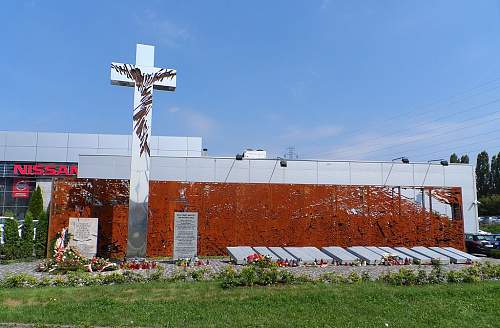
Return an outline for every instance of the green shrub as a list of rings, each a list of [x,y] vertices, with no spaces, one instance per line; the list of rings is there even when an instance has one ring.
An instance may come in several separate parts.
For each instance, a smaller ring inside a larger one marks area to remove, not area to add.
[[[35,277],[31,275],[25,273],[21,273],[19,274],[9,275],[4,278],[0,284],[3,288],[9,288],[30,287],[36,287],[38,284],[38,279]]]
[[[188,279],[188,275],[186,271],[179,271],[177,272],[167,279],[167,280],[172,282],[181,281],[185,281]]]
[[[36,228],[36,232],[34,244],[35,252],[35,256],[38,258],[43,258],[46,256],[47,252],[48,227],[48,211],[44,211],[40,217],[39,216],[38,222]]]
[[[283,284],[292,284],[296,282],[296,277],[290,272],[286,270],[280,270],[279,273],[279,282]]]
[[[248,266],[244,268],[243,268],[239,274],[239,284],[237,285],[244,286],[252,286],[256,283],[258,278],[257,275],[257,271],[254,266]]]
[[[427,278],[428,283],[434,284],[438,284],[442,283],[446,281],[446,277],[439,262],[435,262],[433,265],[433,268],[429,274]]]
[[[484,263],[478,267],[480,271],[481,275],[483,279],[500,279],[500,264],[495,265],[490,262],[486,262]]]
[[[479,265],[473,265],[471,266],[466,268],[462,270],[463,278],[463,282],[472,283],[481,281],[482,279],[480,267]]]
[[[402,286],[415,285],[419,284],[422,278],[422,277],[418,275],[422,273],[418,272],[416,274],[414,270],[410,270],[405,268],[401,268],[398,272],[389,272],[384,274],[379,277],[379,280],[392,285],[400,285]],[[427,281],[427,276],[425,272],[426,271],[422,271],[425,276]]]
[[[426,271],[422,269],[419,269],[417,272],[416,277],[416,281],[415,281],[417,285],[423,285],[428,283],[428,279]]]
[[[28,210],[25,216],[22,230],[21,239],[21,253],[23,258],[29,258],[33,256],[34,240],[34,226],[33,217],[32,213]]]
[[[239,276],[236,270],[231,266],[227,266],[219,273],[218,278],[220,280],[222,288],[230,288],[234,287],[239,286]]]
[[[347,282],[350,283],[358,283],[362,281],[362,278],[357,272],[353,271],[347,277]]]
[[[453,271],[448,271],[446,274],[446,279],[448,283],[459,283],[463,281],[464,277],[464,275],[462,271],[455,271],[451,270]]]
[[[489,253],[489,256],[493,258],[500,259],[500,249],[491,249]]]
[[[162,266],[158,266],[153,273],[150,274],[148,278],[151,281],[158,281],[163,279],[164,275],[164,271],[165,271],[163,267]]]
[[[36,190],[33,193],[30,199],[28,206],[28,211],[30,211],[33,216],[33,218],[38,219],[42,217],[44,205],[43,207],[43,199],[42,192],[40,186],[37,186]]]
[[[319,280],[327,283],[338,284],[344,283],[347,282],[347,279],[342,275],[338,273],[334,272],[327,272],[329,273],[322,274],[319,279]]]
[[[363,271],[361,275],[361,278],[363,282],[368,282],[372,280],[370,275],[367,271]]]
[[[20,240],[18,227],[18,223],[17,219],[13,218],[9,218],[5,220],[4,229],[4,243],[2,251],[6,259],[18,259],[22,257],[22,251],[20,245]],[[10,213],[5,213],[9,216],[10,216]]]

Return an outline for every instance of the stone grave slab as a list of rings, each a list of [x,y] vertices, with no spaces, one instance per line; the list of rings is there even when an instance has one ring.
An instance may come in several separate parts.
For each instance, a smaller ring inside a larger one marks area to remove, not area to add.
[[[174,234],[173,257],[174,259],[193,258],[197,255],[198,229],[198,212],[174,212]]]
[[[390,255],[389,253],[383,250],[378,247],[374,246],[367,246],[364,248],[366,248],[371,251],[381,256],[382,257],[386,257]]]
[[[431,257],[426,256],[405,247],[394,247],[394,249],[402,253],[407,255],[413,259],[416,263],[423,264],[431,264]]]
[[[314,263],[315,258],[308,253],[303,247],[284,247],[285,250],[292,255],[295,259],[300,260],[304,263],[305,263],[309,264]]]
[[[233,262],[240,265],[245,264],[246,264],[248,255],[249,256],[255,254],[255,251],[251,248],[253,247],[245,246],[236,246],[232,247],[226,247],[228,253]]]
[[[443,249],[447,250],[461,256],[470,260],[474,262],[483,260],[482,259],[482,258],[474,256],[475,255],[469,254],[467,253],[452,247],[443,247]]]
[[[414,251],[431,258],[432,259],[437,260],[442,264],[450,264],[450,258],[442,254],[436,252],[425,247],[421,246],[417,246],[410,248]]]
[[[87,258],[91,258],[95,256],[97,252],[98,226],[98,218],[69,218],[69,225],[68,230],[70,237],[69,246],[77,249],[81,255]]]
[[[403,261],[406,259],[413,261],[413,259],[412,257],[397,250],[393,248],[389,247],[378,247],[382,250],[388,253],[392,256],[396,256],[397,257],[401,260]]]
[[[331,246],[327,247],[323,247],[321,250],[334,259],[342,264],[346,264],[344,263],[350,264],[354,262],[355,261],[359,260],[359,258],[353,254],[347,251],[341,247],[335,246]]]
[[[452,252],[442,248],[438,247],[429,247],[429,249],[446,256],[450,258],[451,262],[452,263],[459,264],[463,264],[467,263],[468,259],[464,257]]]
[[[257,246],[259,247],[253,247],[254,251],[259,254],[264,256],[268,256],[273,261],[278,261],[279,259],[279,257],[266,247],[262,246]]]
[[[304,250],[313,257],[317,260],[319,261],[323,260],[323,262],[331,263],[333,260],[334,259],[327,254],[323,252],[319,249],[315,247],[310,246],[308,247],[303,247]]]
[[[382,259],[382,256],[370,250],[363,246],[351,246],[353,247],[348,247],[347,250],[355,255],[361,259],[366,261],[367,264],[374,265],[381,263]]]
[[[295,260],[294,256],[281,247],[268,247],[274,254],[282,260],[284,261],[287,260]]]

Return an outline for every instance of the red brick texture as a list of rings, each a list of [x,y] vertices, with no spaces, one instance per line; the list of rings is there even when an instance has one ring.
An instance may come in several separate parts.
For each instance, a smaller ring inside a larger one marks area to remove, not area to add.
[[[464,250],[461,190],[457,188],[425,189],[434,199],[453,206],[456,210],[453,219],[429,209],[425,209],[400,195],[398,187],[322,185],[156,182],[151,182],[150,188],[147,256],[171,256],[173,244],[173,219],[175,211],[193,211],[199,213],[198,232],[199,236],[198,249],[200,255],[223,255],[227,246],[245,245],[254,246],[341,246],[364,245],[387,246],[452,246]],[[99,217],[99,252],[106,252],[110,243],[115,245],[109,255],[118,257],[123,255],[126,247],[127,225],[128,181],[111,180],[55,179],[49,235],[53,238],[56,232],[68,224],[68,217]]]

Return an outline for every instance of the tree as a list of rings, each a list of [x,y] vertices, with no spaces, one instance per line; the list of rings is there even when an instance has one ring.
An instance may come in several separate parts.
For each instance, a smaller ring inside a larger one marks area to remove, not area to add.
[[[465,164],[469,164],[469,158],[467,154],[463,155],[462,155],[460,159],[460,163]]]
[[[32,195],[28,206],[28,210],[30,211],[33,216],[34,219],[40,219],[43,213],[43,207],[44,209],[43,203],[43,199],[42,192],[39,185],[36,189],[35,191]]]
[[[460,163],[460,162],[457,155],[455,153],[451,154],[449,163],[450,162],[451,163]]]
[[[490,190],[489,186],[490,182],[490,172],[489,157],[487,151],[483,151],[478,154],[475,172],[476,172],[476,182],[479,199],[480,198],[488,195]]]
[[[500,195],[491,195],[493,196],[488,196],[480,198],[479,201],[480,202],[478,210],[479,211],[479,215],[484,216],[489,216],[500,215]]]
[[[18,226],[18,222],[17,220],[12,212],[6,212],[4,216],[10,216],[10,218],[6,219],[4,225],[4,239],[3,252],[6,259],[15,259],[21,256],[20,246],[20,242]]]
[[[490,183],[490,190],[492,194],[495,194],[500,195],[500,153],[497,153],[499,154],[493,156],[491,162]]]
[[[44,211],[42,215],[39,219],[38,223],[36,227],[35,245],[35,256],[39,258],[45,258],[47,249],[48,227],[48,211]]]
[[[25,216],[22,230],[21,239],[21,249],[22,257],[28,258],[33,256],[34,240],[34,227],[33,216],[29,210],[28,210]]]

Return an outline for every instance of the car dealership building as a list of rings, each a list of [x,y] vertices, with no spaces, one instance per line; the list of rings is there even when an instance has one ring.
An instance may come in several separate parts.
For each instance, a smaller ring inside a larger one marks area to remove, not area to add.
[[[79,155],[130,155],[131,149],[131,135],[92,134],[0,131],[0,216],[9,210],[14,212],[18,218],[23,218],[26,211],[31,193],[40,185],[46,207],[51,199],[52,181],[53,177],[77,176]],[[200,157],[202,153],[202,138],[196,137],[179,137],[157,136],[151,138],[151,154],[157,156],[169,156]]]

